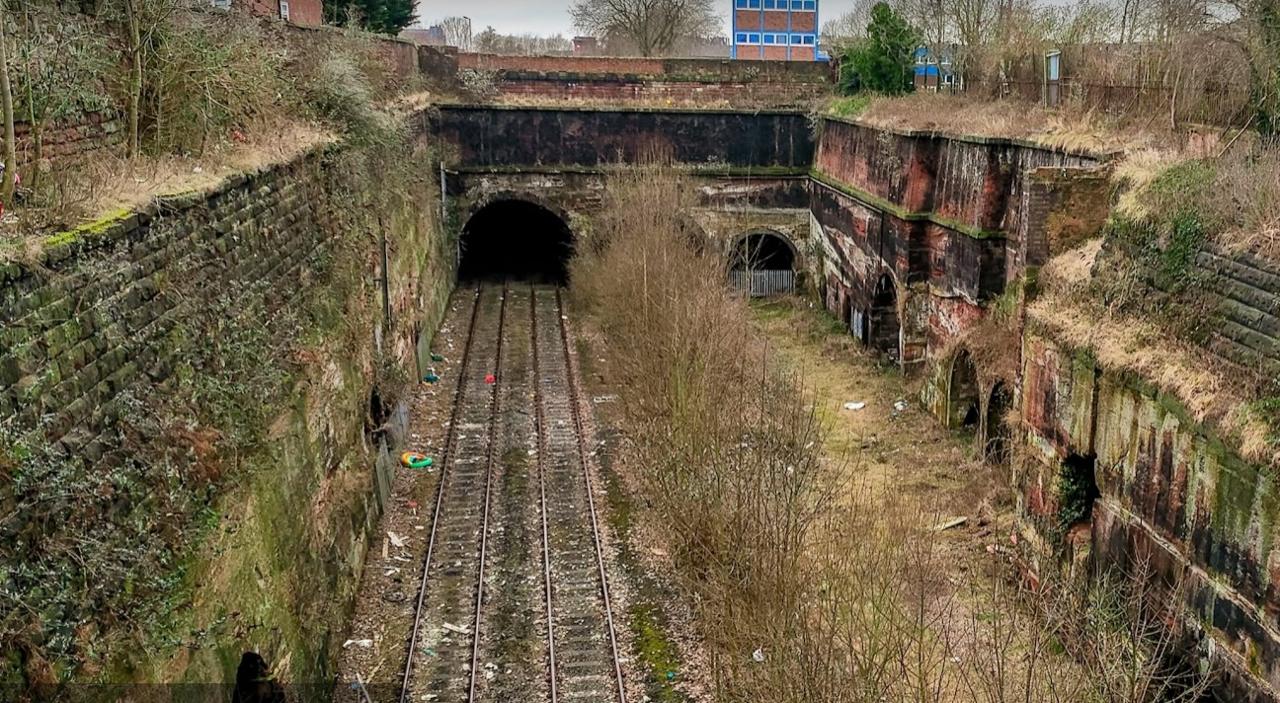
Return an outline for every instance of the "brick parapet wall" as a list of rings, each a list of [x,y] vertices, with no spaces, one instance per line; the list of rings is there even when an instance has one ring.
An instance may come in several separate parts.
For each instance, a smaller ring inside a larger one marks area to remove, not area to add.
[[[1110,212],[1112,186],[1108,167],[1064,167],[1060,168],[1036,168],[1026,174],[1021,192],[1012,196],[1021,200],[1015,240],[1010,246],[1008,275],[1012,278],[1029,266],[1042,266],[1051,259],[1102,233]]]
[[[827,64],[708,59],[663,59],[595,57],[527,57],[464,53],[452,55],[433,47],[421,47],[419,56],[424,72],[440,81],[451,81],[458,70],[493,72],[499,92],[508,96],[554,100],[578,99],[626,102],[656,102],[673,101],[685,103],[704,101],[772,107],[808,104],[831,91],[830,69]]]
[[[571,76],[532,76],[521,75],[503,77],[498,88],[505,96],[545,98],[560,100],[583,100],[624,103],[629,102],[659,103],[748,104],[769,107],[789,107],[807,104],[827,93],[827,87],[818,84],[711,83],[632,80],[622,78],[600,80],[593,78],[581,79]]]
[[[116,152],[115,148],[125,141],[125,132],[122,117],[108,112],[97,112],[77,115],[65,121],[45,126],[42,133],[43,157],[46,161],[68,163],[102,153]],[[30,124],[18,121],[15,125],[17,160],[20,167],[31,164],[35,159],[34,138]]]
[[[658,80],[675,81],[743,83],[748,82],[831,84],[830,68],[827,64],[713,59],[671,59],[649,58],[529,56],[510,56],[470,53],[459,53],[458,68],[512,73],[569,74],[584,77],[592,75],[641,77]]]

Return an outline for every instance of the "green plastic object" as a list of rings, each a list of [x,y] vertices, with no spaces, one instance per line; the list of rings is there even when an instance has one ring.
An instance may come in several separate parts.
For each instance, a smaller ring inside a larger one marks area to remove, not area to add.
[[[433,373],[429,373],[424,376],[424,381],[430,384],[434,384],[438,382],[440,378],[437,374]]]
[[[433,458],[414,452],[406,452],[401,455],[401,462],[403,466],[413,469],[422,469],[431,467],[434,463]]]
[[[432,353],[430,357],[433,362],[439,363],[444,361],[444,357],[441,355],[436,353]]]

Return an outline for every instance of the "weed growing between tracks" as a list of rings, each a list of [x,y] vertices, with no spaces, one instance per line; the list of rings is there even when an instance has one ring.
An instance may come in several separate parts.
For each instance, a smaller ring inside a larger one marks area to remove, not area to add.
[[[934,527],[937,515],[899,490],[846,485],[847,470],[824,448],[825,428],[804,393],[803,380],[778,363],[750,323],[746,302],[726,289],[724,263],[683,213],[698,190],[657,165],[615,180],[606,194],[606,205],[573,265],[574,296],[609,350],[609,381],[622,400],[622,470],[638,493],[635,517],[647,521],[671,557],[681,589],[692,603],[708,660],[707,687],[718,701],[796,701],[1081,700],[1093,695],[1116,701],[1169,700],[1167,657],[1150,655],[1154,639],[1166,655],[1173,645],[1153,630],[1124,638],[1128,601],[1063,585],[1035,595],[1008,584],[998,563],[987,577],[956,584]],[[1115,642],[1108,657],[1077,664],[1060,655],[1103,641]],[[1121,679],[1143,682],[1137,686],[1112,685]]]

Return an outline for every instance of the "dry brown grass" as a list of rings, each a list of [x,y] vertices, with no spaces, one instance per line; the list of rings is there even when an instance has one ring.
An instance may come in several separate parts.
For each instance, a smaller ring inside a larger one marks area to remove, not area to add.
[[[229,177],[286,162],[337,137],[316,123],[278,123],[273,130],[259,132],[241,141],[230,141],[209,150],[200,157],[174,155],[133,159],[105,155],[81,162],[62,171],[55,186],[62,192],[50,206],[24,208],[7,214],[0,229],[0,256],[11,255],[20,248],[30,248],[32,238],[72,228],[106,214],[139,208],[158,196],[212,189]]]
[[[654,167],[617,178],[606,191],[605,207],[573,264],[574,298],[600,332],[623,412],[624,469],[642,493],[649,530],[665,542],[682,588],[690,597],[708,656],[716,700],[818,702],[1073,700],[1097,691],[1108,673],[1079,667],[1047,654],[1065,619],[1046,616],[1068,612],[1033,599],[1030,609],[1017,611],[1023,590],[984,584],[1004,584],[1007,564],[1000,555],[988,576],[966,585],[947,578],[952,556],[934,528],[948,513],[885,480],[851,484],[843,462],[825,449],[830,427],[812,402],[814,386],[780,362],[751,324],[746,303],[727,289],[725,263],[702,247],[680,213],[695,191],[668,170]],[[1159,672],[1144,670],[1142,649],[1135,646],[1126,660],[1120,651],[1109,660],[1134,664],[1121,673],[1152,682]],[[1150,696],[1110,697],[1114,701],[1154,701]]]
[[[1171,337],[1168,332],[1150,321],[1104,309],[1088,295],[1087,288],[1094,260],[1101,248],[1101,240],[1095,240],[1054,258],[1040,271],[1041,292],[1027,308],[1030,318],[1048,328],[1053,337],[1093,350],[1102,368],[1131,371],[1178,398],[1198,422],[1214,425],[1240,440],[1240,452],[1246,459],[1268,462],[1280,461],[1280,452],[1266,439],[1270,434],[1267,422],[1247,410],[1252,393],[1244,385],[1239,374],[1209,362],[1205,351],[1194,345]]]
[[[858,121],[880,128],[934,131],[966,136],[1021,139],[1051,148],[1089,152],[1101,155],[1116,154],[1117,169],[1126,168],[1125,161],[1134,160],[1128,167],[1136,175],[1182,160],[1216,154],[1223,143],[1235,134],[1234,130],[1200,127],[1171,130],[1166,123],[1147,116],[1116,117],[1088,111],[1082,112],[1067,109],[1048,109],[1036,104],[1015,100],[993,100],[960,94],[918,92],[896,97],[878,96],[871,98],[857,116]]]

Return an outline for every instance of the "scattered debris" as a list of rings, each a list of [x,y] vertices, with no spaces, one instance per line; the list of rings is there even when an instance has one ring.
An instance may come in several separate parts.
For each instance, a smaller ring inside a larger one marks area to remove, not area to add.
[[[440,363],[445,361],[445,357],[442,355],[437,353],[433,353],[429,356],[432,362]]]
[[[464,627],[460,627],[447,622],[443,624],[443,628],[447,631],[461,635],[470,635],[470,630]]]
[[[423,469],[432,467],[435,461],[430,457],[418,452],[407,451],[401,454],[400,461],[403,467],[415,469]]]
[[[433,371],[426,374],[423,378],[424,381],[429,384],[434,384],[440,381],[440,376]]]
[[[863,409],[868,405],[864,402],[848,402],[843,405],[845,410],[854,411],[859,411]]]
[[[393,546],[397,548],[403,548],[407,543],[407,538],[403,537],[389,530],[387,534]]]
[[[908,409],[909,405],[905,399],[898,399],[894,404],[894,410],[899,413],[904,412]]]
[[[765,660],[765,655],[762,648],[758,648],[752,653],[752,658],[755,662],[759,663],[763,663]]]
[[[484,382],[488,385],[494,385],[496,382],[496,375],[491,373],[485,376]]]
[[[372,639],[347,639],[343,645],[343,649],[348,648],[353,645],[367,649],[372,647],[373,643]]]
[[[941,524],[935,527],[935,531],[945,531],[959,527],[967,523],[969,519],[968,517],[959,517]]]

